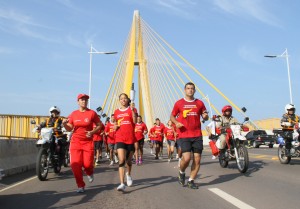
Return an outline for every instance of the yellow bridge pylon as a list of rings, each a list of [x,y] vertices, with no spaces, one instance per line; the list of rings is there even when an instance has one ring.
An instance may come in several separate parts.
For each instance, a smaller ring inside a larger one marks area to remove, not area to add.
[[[149,127],[153,124],[155,116],[161,118],[165,124],[168,120],[174,104],[176,101],[184,96],[183,88],[186,82],[194,82],[198,96],[208,104],[211,113],[220,114],[219,110],[214,105],[213,96],[205,94],[194,79],[201,78],[204,82],[197,82],[201,85],[205,84],[209,86],[226,101],[224,104],[229,104],[240,113],[244,116],[246,116],[244,112],[192,65],[146,23],[140,16],[139,11],[134,11],[133,19],[130,31],[120,59],[114,74],[106,96],[102,106],[104,111],[110,115],[119,105],[118,98],[119,94],[124,92],[129,95],[134,79],[137,78],[138,84],[138,100],[139,114],[143,116],[144,120]],[[257,130],[258,126],[250,120],[251,125]],[[136,66],[137,66],[137,77],[134,78]]]

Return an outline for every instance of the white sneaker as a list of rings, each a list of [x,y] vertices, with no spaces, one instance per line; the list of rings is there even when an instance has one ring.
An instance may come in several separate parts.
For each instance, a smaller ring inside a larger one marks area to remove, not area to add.
[[[117,187],[117,191],[123,191],[124,193],[126,186],[125,188],[125,184],[121,184]]]
[[[113,166],[114,162],[112,159],[109,165],[112,166]]]
[[[153,154],[153,150],[151,148],[151,154]]]
[[[119,161],[117,156],[115,156],[115,163],[117,164]]]
[[[178,153],[177,155],[176,153],[176,159],[180,158],[179,157]]]
[[[168,163],[170,163],[171,159],[168,159]]]
[[[214,161],[216,158],[216,156],[213,155],[212,158]]]
[[[84,193],[85,192],[84,187],[81,187],[77,189],[76,192],[79,193]]]
[[[94,180],[94,175],[93,174],[89,176],[89,174],[87,177],[89,182],[92,183]]]
[[[106,153],[106,158],[109,159],[110,158],[110,154],[108,153]]]
[[[130,186],[128,187],[132,186],[133,182],[132,178],[129,174],[128,176],[128,173],[126,173],[127,181],[127,186]]]

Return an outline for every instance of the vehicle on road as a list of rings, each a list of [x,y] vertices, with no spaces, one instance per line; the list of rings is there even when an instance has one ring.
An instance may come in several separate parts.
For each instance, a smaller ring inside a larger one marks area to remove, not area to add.
[[[255,148],[259,148],[259,146],[264,145],[266,145],[270,147],[268,148],[273,148],[273,147],[276,142],[276,137],[273,135],[268,135],[266,131],[264,130],[252,130],[247,133],[246,136],[245,136],[248,142],[248,145],[252,146]]]
[[[64,145],[66,140],[67,142],[67,137],[65,134],[61,137],[60,138],[56,137],[54,133],[53,128],[48,128],[44,127],[46,128],[41,128],[40,133],[40,137],[37,142],[36,145],[39,149],[38,154],[36,160],[36,174],[41,181],[45,181],[47,178],[48,173],[50,169],[54,169],[54,173],[60,173],[62,164],[64,164],[65,160],[66,159],[61,159],[61,149],[65,149],[59,145],[58,140],[63,140]],[[36,126],[33,130],[33,132],[37,132],[38,128],[38,126]],[[34,119],[31,123],[31,124],[35,124],[35,123]],[[65,158],[65,156],[63,153],[63,158]],[[50,147],[54,145],[54,147]]]
[[[3,169],[0,168],[0,180],[2,180],[2,177],[6,176],[3,174]]]
[[[226,138],[227,136],[226,143],[228,140],[229,144],[229,148],[227,142],[225,148],[226,150],[224,158],[220,156],[219,159],[220,167],[225,168],[228,166],[229,162],[235,160],[237,164],[238,169],[240,173],[244,173],[248,170],[249,162],[248,151],[245,145],[246,140],[245,136],[242,135],[242,130],[246,131],[249,128],[243,125],[246,121],[250,120],[248,119],[250,118],[246,117],[243,123],[238,123],[232,124],[227,127],[222,127],[222,130],[217,130],[218,133],[226,132]],[[218,140],[216,144],[218,148]]]
[[[278,158],[281,164],[288,164],[291,160],[291,158],[299,158],[300,156],[300,150],[299,135],[300,131],[299,127],[296,131],[294,128],[284,128],[280,129],[274,129],[273,131],[278,137],[278,145],[279,143],[278,152]],[[290,140],[291,142],[291,147],[289,155],[288,156],[286,152],[287,152],[285,144],[286,140]]]

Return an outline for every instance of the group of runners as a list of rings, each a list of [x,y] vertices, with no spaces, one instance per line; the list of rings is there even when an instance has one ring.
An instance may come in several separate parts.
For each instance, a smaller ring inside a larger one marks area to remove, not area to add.
[[[103,124],[96,112],[87,107],[89,96],[85,94],[78,94],[77,99],[79,109],[72,112],[62,123],[66,130],[73,132],[70,147],[70,151],[71,167],[78,187],[77,192],[82,194],[85,190],[85,183],[83,179],[82,167],[90,183],[94,181],[94,164],[99,164],[103,141],[105,142],[107,155],[109,156],[110,164],[118,163],[120,184],[117,188],[118,191],[124,191],[126,187],[125,184],[129,187],[133,185],[132,172],[132,160],[134,155],[136,165],[143,164],[143,147],[145,139],[147,133],[151,141],[150,147],[155,149],[155,159],[159,159],[162,153],[164,138],[168,148],[168,161],[170,162],[173,157],[175,143],[177,143],[178,153],[180,157],[178,180],[180,184],[185,185],[185,171],[192,159],[191,173],[187,183],[188,188],[195,189],[199,188],[194,182],[200,167],[200,163],[203,146],[203,142],[201,128],[201,118],[207,121],[208,115],[204,103],[200,100],[194,98],[195,90],[195,85],[190,82],[184,86],[185,97],[179,100],[175,103],[168,122],[166,126],[162,124],[159,118],[156,118],[154,126],[148,130],[137,110],[131,102],[127,94],[123,93],[119,95],[120,108],[116,109],[110,119]],[[94,148],[96,157],[94,161]]]

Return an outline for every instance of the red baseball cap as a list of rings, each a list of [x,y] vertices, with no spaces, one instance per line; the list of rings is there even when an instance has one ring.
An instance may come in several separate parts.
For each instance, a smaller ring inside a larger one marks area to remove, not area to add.
[[[77,96],[77,100],[84,98],[90,99],[89,98],[89,96],[85,94],[80,94]]]

